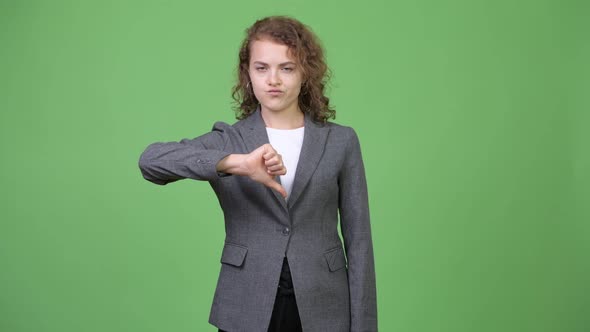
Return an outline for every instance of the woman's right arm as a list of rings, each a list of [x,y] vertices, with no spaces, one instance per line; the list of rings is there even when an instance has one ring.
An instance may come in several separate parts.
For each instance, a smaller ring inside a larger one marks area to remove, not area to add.
[[[138,165],[144,178],[152,183],[163,185],[182,179],[189,178],[197,180],[210,181],[226,176],[237,175],[246,176],[275,190],[285,197],[287,194],[284,188],[274,180],[275,176],[287,174],[281,157],[268,142],[247,154],[233,154],[225,150],[229,139],[228,134],[231,126],[223,122],[216,122],[213,126],[212,131],[193,139],[183,139],[178,142],[158,142],[148,145],[140,157]]]
[[[227,132],[229,125],[223,122],[216,122],[213,126],[212,131],[193,139],[183,139],[178,142],[156,142],[148,145],[141,155],[139,159],[138,165],[144,178],[153,183],[160,185],[164,185],[178,180],[187,178],[208,181],[216,179],[223,176],[228,176],[232,174],[217,170],[219,161],[231,155],[229,151],[224,151],[229,138]]]

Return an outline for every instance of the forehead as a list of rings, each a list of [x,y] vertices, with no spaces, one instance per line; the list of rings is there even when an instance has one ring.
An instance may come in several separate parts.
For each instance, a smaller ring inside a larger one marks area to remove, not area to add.
[[[256,40],[250,44],[250,63],[257,61],[262,62],[269,64],[278,64],[290,61],[296,62],[294,58],[289,54],[289,50],[288,46],[281,44],[275,42],[267,39],[260,40]]]

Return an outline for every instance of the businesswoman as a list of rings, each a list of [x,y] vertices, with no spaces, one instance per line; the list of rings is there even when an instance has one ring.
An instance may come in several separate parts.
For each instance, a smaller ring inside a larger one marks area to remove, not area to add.
[[[271,16],[259,20],[248,28],[239,52],[237,80],[232,95],[237,102],[235,124],[215,122],[211,131],[193,139],[183,139],[177,142],[158,142],[150,144],[140,156],[139,166],[144,179],[161,186],[185,178],[210,182],[224,214],[226,235],[220,260],[220,272],[208,321],[221,331],[238,332],[280,331],[357,332],[377,331],[376,283],[366,180],[359,139],[353,128],[328,121],[336,115],[324,93],[328,70],[320,42],[309,28],[297,20],[286,16]],[[337,230],[339,220],[342,240]]]

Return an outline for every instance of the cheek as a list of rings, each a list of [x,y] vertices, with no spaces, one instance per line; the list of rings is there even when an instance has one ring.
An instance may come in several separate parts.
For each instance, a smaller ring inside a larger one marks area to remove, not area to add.
[[[251,86],[254,91],[255,92],[257,93],[263,90],[263,86],[259,79],[253,77],[251,80]]]
[[[249,79],[251,83],[254,87],[259,86],[262,79],[258,73],[258,75],[255,73],[250,73],[249,75]]]
[[[295,84],[292,88],[291,90],[293,94],[299,95],[301,92],[301,87],[300,82],[299,84]]]

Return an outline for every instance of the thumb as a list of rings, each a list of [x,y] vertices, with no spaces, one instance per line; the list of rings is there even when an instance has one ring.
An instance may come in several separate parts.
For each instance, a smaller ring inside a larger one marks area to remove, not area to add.
[[[287,193],[283,186],[277,182],[273,180],[272,180],[267,183],[267,186],[277,191],[278,192],[285,198],[287,197]]]

